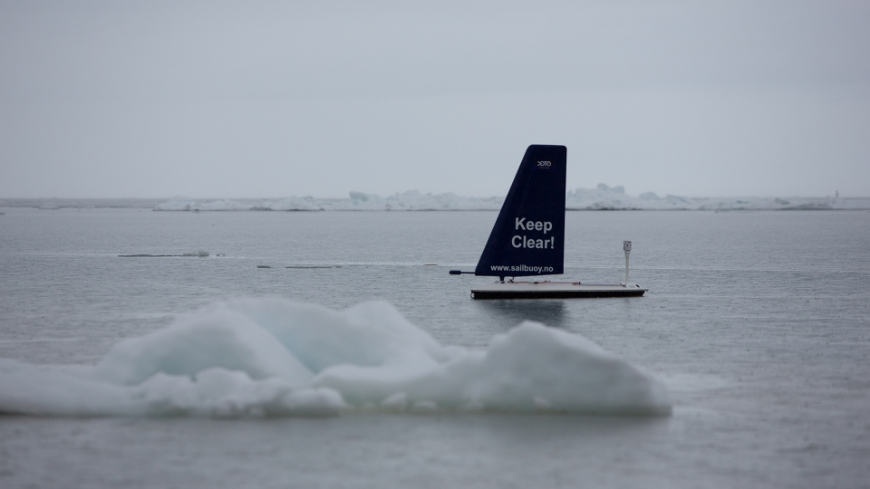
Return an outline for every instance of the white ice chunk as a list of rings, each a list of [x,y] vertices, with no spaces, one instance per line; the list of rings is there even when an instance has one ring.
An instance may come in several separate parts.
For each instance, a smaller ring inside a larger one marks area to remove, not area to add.
[[[174,326],[143,337],[125,340],[115,345],[95,367],[92,375],[96,379],[118,384],[131,385],[138,384],[158,373],[192,376],[205,369],[216,367],[244,372],[253,378],[279,377],[295,385],[303,385],[313,374],[275,339],[271,333],[244,315],[230,309],[224,304],[219,303],[176,322]]]
[[[528,321],[494,339],[485,351],[443,346],[403,317],[387,302],[367,302],[342,311],[277,299],[246,299],[217,303],[179,318],[167,329],[120,342],[95,367],[37,366],[0,360],[0,412],[47,415],[187,415],[224,417],[294,415],[333,415],[346,410],[425,413],[446,412],[549,412],[627,414],[667,414],[671,409],[664,386],[649,375],[578,335]]]

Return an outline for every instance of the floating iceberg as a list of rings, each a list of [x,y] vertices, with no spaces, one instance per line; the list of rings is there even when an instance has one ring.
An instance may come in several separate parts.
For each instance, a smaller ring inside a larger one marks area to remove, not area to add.
[[[500,210],[504,197],[475,198],[458,196],[452,193],[436,194],[422,194],[418,191],[413,190],[385,197],[354,191],[345,199],[318,199],[311,196],[269,200],[207,200],[173,199],[156,205],[152,210],[163,211],[305,211],[327,210],[344,211],[350,210],[371,211],[439,211]],[[870,198],[843,198],[837,197],[815,198],[787,198],[771,197],[717,198],[687,197],[672,195],[661,197],[652,192],[644,192],[637,196],[628,195],[622,186],[611,187],[602,183],[594,189],[577,188],[566,193],[566,206],[567,210],[712,210],[716,211],[733,210],[829,210],[870,209]]]
[[[539,412],[651,415],[669,414],[671,407],[662,383],[578,335],[526,321],[505,334],[496,336],[485,351],[443,346],[407,320],[386,302],[367,302],[342,311],[277,299],[245,299],[216,303],[178,319],[166,329],[116,344],[96,366],[38,366],[0,359],[0,413],[67,416],[157,416],[164,415],[235,416],[328,415],[358,411],[405,412]]]

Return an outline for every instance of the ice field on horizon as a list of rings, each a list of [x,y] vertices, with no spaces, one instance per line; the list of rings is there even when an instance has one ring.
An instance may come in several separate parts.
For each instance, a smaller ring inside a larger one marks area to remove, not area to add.
[[[0,207],[27,207],[51,210],[66,208],[148,208],[158,211],[390,211],[451,211],[500,210],[504,196],[480,197],[459,196],[453,193],[433,194],[410,190],[385,197],[375,194],[355,191],[349,192],[348,198],[318,198],[309,196],[266,199],[240,198],[236,199],[175,197],[168,199],[106,199],[10,198],[0,199]],[[566,193],[566,209],[571,210],[692,210],[711,211],[766,210],[870,210],[870,197],[689,197],[674,195],[660,196],[652,192],[645,192],[636,196],[628,194],[622,186],[610,186],[601,182],[595,189],[577,188]]]
[[[386,197],[360,192],[350,192],[348,199],[319,199],[312,197],[294,197],[270,200],[194,199],[175,198],[156,205],[153,210],[164,211],[250,211],[263,210],[286,211],[342,210],[384,211],[388,210],[427,211],[500,210],[504,197],[475,198],[458,196],[452,193],[436,194],[422,194],[418,191],[412,190]],[[570,210],[841,210],[870,209],[870,198],[743,197],[719,198],[685,197],[673,195],[659,196],[651,191],[635,196],[627,194],[622,186],[611,187],[602,183],[594,189],[579,188],[566,192],[566,208]]]
[[[341,311],[274,298],[219,301],[192,313],[181,315],[167,328],[117,343],[96,366],[68,365],[35,365],[0,359],[0,413],[59,416],[149,416],[184,415],[225,417],[303,415],[332,415],[352,411],[432,413],[453,412],[577,413],[647,415],[669,415],[671,408],[664,385],[650,375],[610,354],[584,337],[528,321],[494,338],[485,351],[440,345],[427,333],[407,320],[389,302],[365,302]]]

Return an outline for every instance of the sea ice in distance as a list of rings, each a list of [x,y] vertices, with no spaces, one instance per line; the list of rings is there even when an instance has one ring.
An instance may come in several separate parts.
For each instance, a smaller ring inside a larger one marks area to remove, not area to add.
[[[451,193],[439,194],[422,194],[418,191],[413,190],[385,197],[361,192],[350,192],[348,199],[319,199],[312,197],[293,197],[269,200],[196,200],[177,198],[158,204],[153,210],[160,211],[307,211],[329,210],[344,211],[350,210],[367,211],[449,211],[476,210],[500,210],[504,197],[477,198],[473,197],[462,197]],[[646,192],[636,196],[628,195],[622,186],[611,187],[602,183],[594,189],[579,188],[566,192],[566,210],[711,210],[715,211],[736,210],[819,210],[870,209],[870,198],[854,198],[846,199],[838,197],[813,198],[797,197],[781,198],[775,197],[706,198],[669,195],[662,197],[652,192]]]

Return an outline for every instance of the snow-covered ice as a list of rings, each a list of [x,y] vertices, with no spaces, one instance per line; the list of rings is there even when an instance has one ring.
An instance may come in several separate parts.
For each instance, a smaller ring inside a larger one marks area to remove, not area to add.
[[[389,210],[424,211],[500,210],[504,197],[479,198],[458,196],[452,193],[436,194],[422,194],[418,191],[413,190],[385,197],[354,191],[346,199],[320,199],[312,197],[291,197],[283,199],[261,200],[203,200],[176,198],[156,205],[153,210],[164,211],[249,211],[264,210],[287,211],[342,210],[384,211]],[[645,192],[635,196],[629,195],[622,186],[611,187],[602,183],[593,189],[579,188],[566,192],[566,208],[570,210],[783,210],[825,210],[870,209],[870,198],[852,198],[830,197],[817,198],[799,197],[729,197],[725,198],[687,197],[672,195],[660,196],[652,192]]]
[[[247,199],[239,200],[196,200],[181,198],[175,198],[157,205],[153,210],[166,211],[222,211],[261,210],[290,211],[337,210],[355,210],[374,211],[397,210],[499,210],[504,199],[499,197],[483,198],[461,197],[451,193],[439,194],[422,194],[418,191],[412,190],[386,197],[354,191],[349,193],[349,199],[319,199],[312,197],[291,197],[282,199],[256,200]]]
[[[0,412],[39,415],[74,416],[116,415],[120,416],[171,415],[230,416],[329,415],[357,411],[410,412],[545,412],[659,415],[670,413],[671,407],[664,385],[642,370],[630,365],[580,336],[528,321],[493,339],[485,351],[441,345],[385,302],[366,302],[342,311],[279,299],[241,299],[217,303],[178,318],[171,326],[142,337],[127,339],[115,345],[95,366],[66,365],[40,366],[0,359]]]

